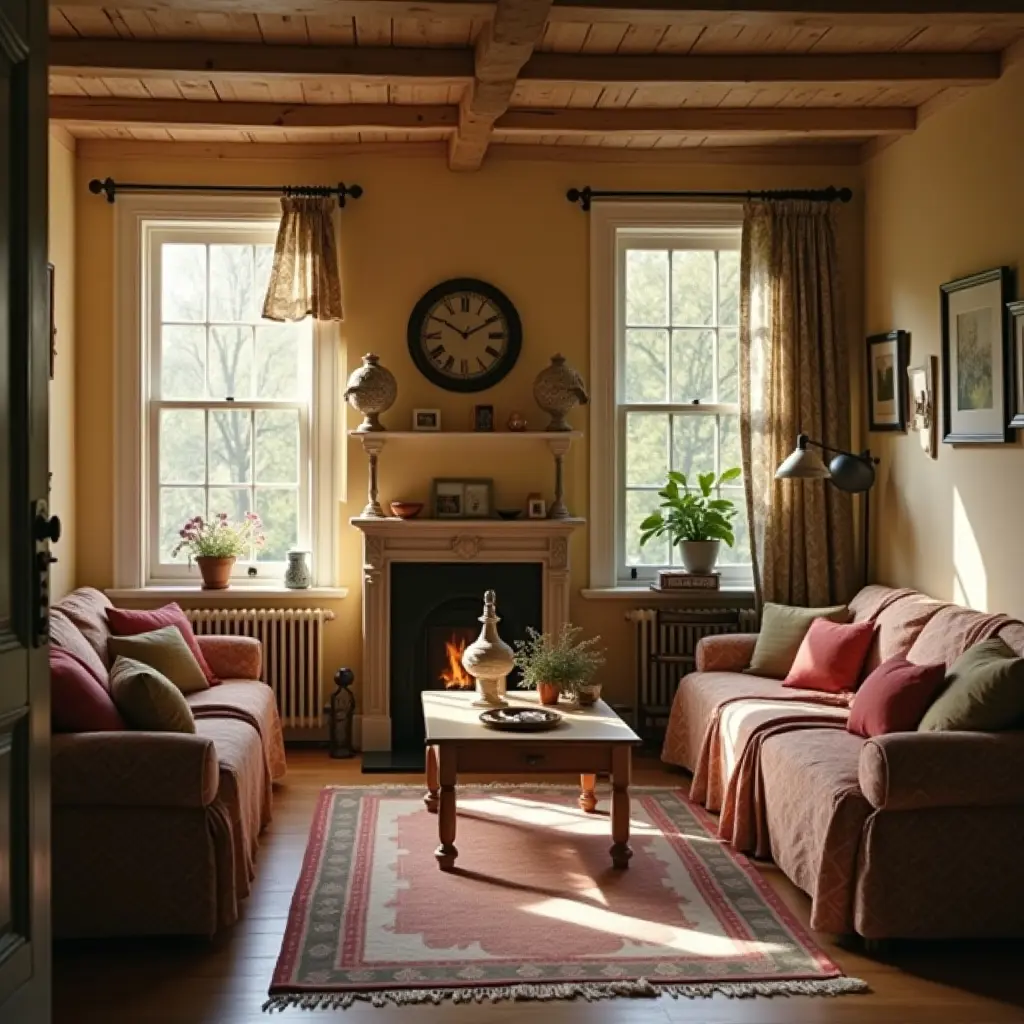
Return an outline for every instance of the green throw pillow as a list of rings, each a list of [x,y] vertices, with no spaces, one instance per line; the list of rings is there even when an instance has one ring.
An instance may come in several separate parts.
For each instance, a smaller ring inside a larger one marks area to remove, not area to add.
[[[209,684],[197,660],[176,626],[171,625],[145,633],[123,637],[109,637],[108,650],[111,658],[121,657],[130,658],[150,666],[168,679],[185,695],[208,689]]]
[[[110,690],[113,701],[124,719],[133,729],[195,734],[196,730],[194,718],[184,695],[171,681],[150,666],[134,659],[118,656],[110,672]]]
[[[750,665],[745,671],[751,674],[781,679],[785,678],[791,668],[806,633],[815,619],[824,618],[836,623],[847,623],[850,617],[848,608],[844,605],[819,608],[807,608],[781,605],[768,602],[764,605],[761,625]]]
[[[955,661],[946,674],[946,688],[932,704],[919,724],[918,731],[996,731],[1024,724],[1024,663],[1003,640],[997,638],[983,641],[970,648]]]

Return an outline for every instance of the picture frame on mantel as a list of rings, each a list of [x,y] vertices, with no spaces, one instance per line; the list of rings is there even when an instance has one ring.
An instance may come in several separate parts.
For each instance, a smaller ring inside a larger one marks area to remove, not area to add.
[[[896,330],[867,337],[867,384],[869,427],[870,432],[890,431],[905,432],[907,423],[907,370],[909,350],[909,333],[902,330]]]
[[[1012,441],[1010,408],[1013,394],[1013,356],[1010,340],[1008,305],[1012,286],[1012,270],[1004,266],[945,283],[940,288],[941,330],[943,444],[1003,444]]]
[[[1010,362],[1013,399],[1009,424],[1010,429],[1024,429],[1024,300],[1009,303],[1007,309],[1010,320],[1009,329],[1011,358]]]

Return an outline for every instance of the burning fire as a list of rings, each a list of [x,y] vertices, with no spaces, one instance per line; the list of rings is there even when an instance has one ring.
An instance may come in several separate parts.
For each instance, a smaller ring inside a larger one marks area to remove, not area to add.
[[[445,643],[445,651],[449,666],[441,671],[440,678],[446,689],[471,689],[474,685],[474,680],[464,669],[462,663],[462,656],[466,648],[466,638],[457,639],[454,637]]]

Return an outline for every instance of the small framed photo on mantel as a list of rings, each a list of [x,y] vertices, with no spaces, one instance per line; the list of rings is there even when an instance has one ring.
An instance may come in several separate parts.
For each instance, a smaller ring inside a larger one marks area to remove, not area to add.
[[[896,330],[888,333],[870,336],[867,340],[868,364],[868,377],[869,431],[905,431],[907,422],[907,367],[909,347],[909,335],[907,331]]]
[[[952,444],[980,444],[1007,443],[1012,440],[1010,407],[1013,393],[1013,355],[1009,335],[1007,306],[1010,298],[1012,275],[1010,268],[1003,266],[941,285],[941,326],[943,443]]]

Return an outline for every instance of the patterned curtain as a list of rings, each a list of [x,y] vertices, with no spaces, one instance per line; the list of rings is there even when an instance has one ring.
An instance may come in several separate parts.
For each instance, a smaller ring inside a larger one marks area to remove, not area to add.
[[[276,321],[299,321],[310,315],[320,321],[339,321],[343,319],[339,265],[333,221],[334,199],[329,197],[283,197],[281,201],[282,215],[276,243],[273,265],[263,309],[263,317]]]
[[[849,449],[850,424],[849,363],[841,319],[836,241],[831,204],[790,201],[749,203],[745,210],[741,260],[740,376],[741,382],[741,449],[758,600],[816,607],[849,600],[856,584],[851,496],[823,480],[774,480],[775,469],[795,447],[798,432],[834,447]]]

